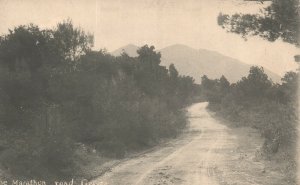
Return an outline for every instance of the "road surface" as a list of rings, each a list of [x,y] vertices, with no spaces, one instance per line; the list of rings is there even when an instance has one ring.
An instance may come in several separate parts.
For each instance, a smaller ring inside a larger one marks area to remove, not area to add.
[[[92,181],[92,183],[99,185],[174,185],[227,185],[231,184],[242,185],[269,184],[277,184],[280,180],[280,174],[266,172],[264,163],[255,159],[261,145],[263,141],[255,130],[251,129],[238,129],[234,130],[229,128],[214,118],[206,109],[207,103],[199,103],[190,107],[188,110],[190,124],[186,132],[179,138],[168,143],[153,151],[141,155],[137,157],[125,160],[114,167],[108,172]]]

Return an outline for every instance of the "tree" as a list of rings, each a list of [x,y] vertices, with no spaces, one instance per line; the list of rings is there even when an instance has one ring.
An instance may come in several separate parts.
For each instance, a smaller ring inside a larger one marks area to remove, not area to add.
[[[31,24],[24,26],[19,26],[9,31],[8,34],[0,37],[0,63],[6,66],[12,71],[28,70],[32,76],[36,75],[38,70],[42,67],[54,67],[56,66],[66,59],[73,61],[78,59],[82,55],[91,50],[91,46],[93,45],[93,38],[91,35],[87,34],[79,28],[75,28],[70,20],[68,20],[58,24],[56,30],[41,30],[38,26]]]
[[[60,51],[60,54],[66,59],[71,60],[75,60],[79,59],[80,56],[86,53],[91,50],[91,48],[93,45],[93,36],[84,32],[84,31],[79,28],[74,27],[72,22],[71,20],[67,20],[62,23],[58,23],[56,30],[54,30],[53,34],[56,46],[57,46]]]
[[[9,148],[15,151],[15,155],[24,156],[22,160],[18,158],[11,164],[7,166],[14,168],[12,171],[17,172],[18,168],[25,169],[26,176],[39,173],[38,171],[50,170],[50,166],[56,167],[52,170],[56,173],[67,166],[72,158],[71,152],[72,144],[69,144],[68,134],[65,129],[65,122],[61,121],[62,114],[60,105],[55,101],[56,95],[67,96],[60,91],[63,88],[57,89],[57,95],[51,91],[51,86],[56,78],[60,75],[65,75],[63,79],[70,76],[60,71],[64,71],[65,64],[88,51],[89,47],[88,36],[77,28],[74,28],[71,22],[58,24],[58,29],[48,30],[44,30],[33,24],[19,26],[11,30],[7,34],[0,37],[0,69],[1,73],[0,88],[1,116],[0,128],[6,128],[1,130],[0,135],[9,134],[8,138],[11,142]],[[22,145],[18,144],[19,140],[25,141],[26,145]],[[44,165],[49,163],[49,167],[43,168],[39,168]],[[62,81],[58,81],[59,85],[62,86]]]
[[[146,45],[139,48],[137,52],[139,56],[137,57],[138,63],[138,68],[139,68],[136,73],[137,77],[136,78],[138,82],[139,86],[146,93],[155,96],[162,96],[165,92],[164,93],[164,88],[160,88],[166,85],[166,79],[168,79],[168,70],[164,67],[159,65],[161,61],[161,59],[160,61],[161,56],[160,52],[156,52],[154,46],[150,46]]]
[[[174,65],[175,64],[170,64],[169,68],[169,72],[170,78],[176,80],[177,79],[179,74],[177,70]]]
[[[262,67],[252,66],[247,77],[243,77],[242,80],[238,81],[236,85],[236,89],[239,93],[240,92],[239,96],[245,99],[254,98],[258,100],[261,98],[265,98],[267,95],[268,90],[272,87],[272,83],[268,78],[267,73],[266,75]]]
[[[168,84],[169,89],[168,90],[168,91],[171,95],[173,92],[176,96],[178,94],[178,90],[179,78],[179,74],[177,70],[174,65],[175,64],[170,64],[169,67],[169,76],[170,80]]]
[[[298,85],[299,73],[294,72],[290,71],[291,72],[287,72],[281,80],[282,81],[282,85],[280,87],[281,92],[285,93],[283,99],[284,97],[285,102],[293,102],[297,104],[295,100],[297,99],[298,93],[297,95],[298,89]]]
[[[272,0],[272,4],[264,9],[264,15],[254,14],[240,14],[228,15],[220,13],[218,17],[218,24],[229,31],[234,33],[241,34],[244,38],[248,35],[258,35],[270,41],[274,41],[280,38],[284,41],[295,45],[299,47],[299,39],[300,27],[299,14],[300,10],[299,1],[297,0]]]
[[[152,67],[155,67],[159,65],[161,61],[161,59],[160,61],[161,56],[160,52],[155,52],[155,48],[156,47],[152,46],[145,45],[143,46],[137,50],[138,56],[139,61],[143,64],[148,65]]]
[[[0,60],[1,64],[9,68],[11,71],[28,70],[33,74],[46,62],[48,57],[51,52],[48,52],[49,47],[48,44],[51,38],[51,33],[46,30],[41,30],[36,26],[32,24],[26,26],[19,26],[13,29],[14,30],[9,30],[9,34],[5,35],[1,37],[0,46]]]
[[[222,75],[219,81],[220,81],[220,90],[222,94],[221,96],[225,96],[228,92],[230,88],[230,83],[226,78],[224,75]]]
[[[202,92],[207,100],[212,103],[220,103],[222,94],[221,93],[220,84],[220,80],[218,79],[210,79],[205,75],[204,74],[201,78],[201,86]]]
[[[80,143],[88,148],[94,147],[100,152],[104,154],[123,156],[127,150],[138,149],[142,146],[153,144],[164,137],[176,136],[186,123],[182,108],[188,103],[194,88],[194,81],[191,77],[179,75],[174,65],[167,68],[159,65],[161,54],[152,46],[144,46],[140,48],[138,57],[131,57],[125,54],[119,57],[115,57],[109,54],[105,50],[91,51],[91,37],[79,28],[74,27],[71,20],[58,24],[57,28],[45,30],[33,25],[17,27],[6,35],[0,36],[0,138],[6,149],[0,156],[0,165],[8,167],[12,175],[26,179],[64,179],[79,173],[80,165],[87,161],[78,160],[82,154],[89,154],[83,148],[74,146]],[[77,151],[84,151],[79,156]]]

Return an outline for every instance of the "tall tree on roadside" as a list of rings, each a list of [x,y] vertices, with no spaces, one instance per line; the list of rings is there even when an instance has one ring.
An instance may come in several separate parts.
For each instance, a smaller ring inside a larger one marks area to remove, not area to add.
[[[162,66],[159,65],[161,61],[161,56],[160,52],[155,51],[155,47],[146,45],[138,49],[137,52],[139,56],[137,57],[139,64],[139,69],[137,72],[137,76],[139,87],[145,92],[150,95],[155,96],[161,96],[165,93],[161,87],[165,85],[166,80],[168,77],[168,72],[166,68]]]
[[[229,15],[220,13],[218,17],[218,24],[227,30],[234,33],[241,34],[244,38],[248,35],[257,35],[266,39],[270,41],[274,41],[280,38],[284,41],[295,45],[299,47],[299,43],[300,23],[299,18],[300,8],[298,0],[272,0],[271,5],[264,9],[264,15],[256,14],[239,14]]]
[[[80,56],[88,52],[89,51],[91,51],[91,47],[93,46],[93,35],[86,33],[81,29],[77,27],[74,27],[74,26],[71,20],[67,20],[63,22],[58,24],[56,30],[54,30],[53,34],[56,46],[57,46],[60,51],[60,53],[64,59],[75,60],[79,59]]]

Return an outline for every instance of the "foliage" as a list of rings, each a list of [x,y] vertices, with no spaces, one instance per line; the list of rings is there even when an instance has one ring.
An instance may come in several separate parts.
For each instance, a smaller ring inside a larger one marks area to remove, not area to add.
[[[205,93],[206,98],[210,103],[210,108],[218,113],[222,117],[239,126],[250,126],[259,129],[265,139],[265,143],[263,149],[266,155],[273,155],[279,151],[284,152],[291,156],[295,155],[295,147],[297,124],[297,110],[298,104],[296,96],[297,96],[297,81],[299,74],[295,72],[288,72],[282,79],[282,84],[275,84],[271,81],[268,78],[261,67],[251,67],[250,71],[248,76],[243,78],[236,83],[230,84],[229,88],[225,91],[220,88],[221,84],[221,80],[212,80],[202,76],[202,92]]]
[[[257,14],[241,14],[227,15],[221,13],[218,17],[218,24],[229,31],[234,33],[241,34],[244,38],[248,35],[257,35],[262,37],[270,41],[274,41],[280,38],[284,41],[299,46],[299,35],[300,31],[299,12],[299,0],[272,0],[271,5],[264,9],[263,15]]]
[[[128,151],[137,150],[157,144],[163,137],[175,137],[185,127],[186,119],[182,108],[189,103],[195,92],[195,86],[194,81],[191,77],[179,75],[173,64],[167,69],[160,65],[160,53],[156,52],[154,47],[145,45],[138,50],[138,57],[129,57],[125,52],[119,57],[112,56],[103,50],[97,51],[91,51],[92,37],[79,28],[75,28],[70,20],[57,25],[54,30],[42,30],[34,25],[16,27],[6,35],[1,36],[0,43],[0,133],[1,140],[0,147],[0,164],[15,177],[52,179],[57,178],[69,178],[76,174],[80,168],[74,151],[79,144],[96,149],[96,152],[110,157],[123,157]]]

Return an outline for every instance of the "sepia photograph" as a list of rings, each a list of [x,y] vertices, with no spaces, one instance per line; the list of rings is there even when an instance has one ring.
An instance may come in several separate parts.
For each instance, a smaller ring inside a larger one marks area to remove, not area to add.
[[[300,0],[0,0],[0,185],[300,185],[300,177],[299,106],[300,38]]]

